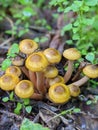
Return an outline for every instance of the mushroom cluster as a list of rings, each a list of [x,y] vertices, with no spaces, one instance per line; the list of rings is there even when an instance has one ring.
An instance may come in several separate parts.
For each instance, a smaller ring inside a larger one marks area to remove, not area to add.
[[[63,55],[61,55],[59,51],[53,48],[48,48],[44,50],[40,50],[38,44],[34,41],[30,39],[23,39],[19,44],[19,49],[20,51],[18,55],[14,58],[12,58],[12,65],[8,68],[6,70],[4,75],[0,77],[0,88],[6,91],[15,91],[15,93],[18,97],[23,98],[29,98],[37,100],[49,99],[52,102],[56,104],[63,104],[67,102],[68,102],[71,97],[71,96],[76,97],[80,94],[80,86],[81,86],[89,80],[89,78],[94,78],[98,77],[98,65],[86,64],[81,70],[85,76],[80,79],[79,80],[72,83],[68,84],[68,82],[71,78],[74,70],[73,68],[74,64],[75,61],[81,58],[81,55],[79,51],[75,48],[71,48],[64,50]],[[64,75],[64,76],[59,75],[59,71],[56,67],[56,64],[60,63],[60,62],[63,56],[66,60],[67,69]],[[22,77],[22,74],[24,74],[25,78]],[[23,58],[21,54],[25,56]]]

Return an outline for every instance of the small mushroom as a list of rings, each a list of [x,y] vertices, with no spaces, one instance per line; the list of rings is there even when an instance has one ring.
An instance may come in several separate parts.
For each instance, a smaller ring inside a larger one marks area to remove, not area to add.
[[[2,90],[8,91],[13,90],[16,85],[19,81],[19,80],[18,76],[17,76],[10,74],[4,74],[4,75],[0,77],[0,86]]]
[[[33,40],[29,39],[26,39],[22,40],[19,44],[19,48],[22,53],[26,54],[27,57],[31,54],[36,50],[38,49],[38,44]],[[36,81],[35,83],[36,79],[36,76],[34,72],[31,72],[29,69],[28,74],[29,72],[29,78],[34,84],[35,85],[36,85]]]
[[[24,65],[25,59],[21,58],[23,57],[17,56],[14,58],[12,58],[12,65],[20,67],[21,71],[29,78],[29,73],[27,69]]]
[[[67,83],[71,77],[73,70],[73,65],[74,61],[79,59],[81,56],[80,52],[75,48],[68,48],[70,49],[66,49],[63,53],[63,55],[67,60],[68,58],[68,67],[67,71],[64,76],[64,80],[66,84]]]
[[[69,84],[71,85],[68,85],[70,92],[71,96],[73,97],[77,97],[80,93],[80,88],[77,86],[73,84]]]
[[[56,83],[64,83],[64,78],[62,76],[58,75],[56,77],[52,78],[49,79],[49,86],[51,86]]]
[[[37,84],[36,82],[37,86],[36,84],[37,87],[37,89],[41,94],[45,94],[46,93],[46,89],[44,85],[44,75],[43,70],[48,66],[48,62],[46,58],[42,52],[36,52],[32,54],[26,59],[26,63],[25,64],[27,68],[33,72],[36,72],[36,76],[37,82],[36,80]]]
[[[61,59],[61,55],[59,51],[53,48],[47,48],[49,49],[45,49],[43,52],[47,59],[50,64],[54,64],[59,63]]]
[[[44,74],[46,78],[53,78],[57,76],[58,74],[58,69],[54,66],[51,65],[47,66],[44,70]]]
[[[15,87],[15,93],[18,97],[23,98],[29,98],[33,95],[34,91],[34,87],[32,82],[28,80],[23,80],[19,82]]]
[[[73,85],[78,86],[78,87],[83,85],[85,83],[91,78],[97,78],[98,76],[98,65],[97,64],[95,65],[90,64],[88,65],[85,67],[84,66],[83,73],[86,75],[84,77],[77,81],[72,83]]]
[[[62,104],[67,102],[70,98],[70,93],[69,89],[65,84],[61,83],[57,83],[51,86],[50,87],[48,92],[48,96],[49,100],[56,104]]]
[[[22,53],[27,54],[31,54],[33,52],[37,49],[38,49],[38,44],[34,41],[30,39],[26,39],[22,40],[19,44],[19,48]]]
[[[15,66],[11,66],[7,68],[5,72],[5,73],[14,75],[19,77],[21,75],[21,71],[19,67]]]
[[[44,70],[44,75],[46,79],[45,78],[45,82],[46,88],[49,88],[50,87],[49,83],[49,79],[52,78],[56,77],[58,74],[58,70],[55,66],[51,65],[47,66]]]

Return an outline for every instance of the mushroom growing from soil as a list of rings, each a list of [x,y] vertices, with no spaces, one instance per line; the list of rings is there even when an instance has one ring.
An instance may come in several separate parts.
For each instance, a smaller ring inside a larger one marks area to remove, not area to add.
[[[44,70],[44,74],[46,78],[53,78],[57,76],[58,74],[58,69],[54,66],[51,65],[47,66]]]
[[[5,72],[5,73],[14,75],[19,77],[22,73],[21,72],[20,68],[16,66],[11,66],[7,68]]]
[[[59,51],[53,48],[48,48],[43,51],[43,52],[47,59],[50,64],[54,64],[59,63],[61,59],[61,55]]]
[[[19,48],[22,53],[26,54],[27,57],[31,54],[36,50],[38,49],[38,44],[33,40],[29,39],[26,39],[22,40],[19,44]],[[35,85],[36,85],[35,80],[36,80],[36,76],[34,72],[31,72],[29,69],[28,74],[29,72],[29,78],[34,84]]]
[[[83,72],[85,76],[79,80],[75,82],[71,83],[74,85],[79,87],[86,83],[90,78],[97,78],[98,76],[98,64],[94,65],[91,64],[87,65],[85,68],[84,66]]]
[[[67,60],[68,58],[68,67],[67,71],[64,76],[64,80],[66,84],[67,83],[71,77],[73,70],[73,65],[74,61],[79,59],[81,56],[80,52],[75,48],[68,48],[70,49],[66,49],[63,53],[63,55]]]
[[[22,40],[19,44],[19,48],[22,53],[27,54],[31,54],[33,52],[37,49],[38,49],[38,44],[34,41],[30,39],[26,39]]]
[[[48,96],[49,100],[56,104],[62,104],[67,102],[70,98],[70,93],[69,89],[65,84],[61,83],[55,83],[57,84],[53,84],[52,87],[51,85],[48,91]]]
[[[85,68],[84,66],[83,73],[86,75],[84,77],[79,80],[68,85],[68,86],[70,90],[71,96],[75,97],[79,95],[80,93],[80,88],[79,87],[86,83],[90,78],[97,78],[98,76],[98,65],[94,65],[88,64]]]
[[[46,88],[49,88],[50,87],[49,83],[49,79],[52,78],[56,77],[58,74],[58,70],[55,66],[51,65],[47,66],[44,70],[45,82]]]
[[[34,91],[34,87],[32,82],[28,80],[21,80],[15,87],[15,93],[18,97],[23,98],[29,98],[33,95]]]
[[[80,93],[80,88],[77,86],[73,84],[69,84],[71,85],[68,85],[70,92],[71,96],[73,97],[77,97]]]
[[[56,83],[64,83],[64,78],[62,76],[58,75],[56,77],[52,78],[49,79],[49,86],[51,86]]]
[[[25,59],[24,59],[21,57],[19,56],[14,57],[16,58],[12,58],[12,65],[17,66],[18,66],[25,75],[29,78],[29,73],[27,69],[24,65]]]
[[[13,90],[16,85],[19,81],[19,80],[18,76],[17,76],[10,74],[4,74],[4,75],[0,77],[0,88],[3,90],[8,91]]]
[[[48,62],[46,58],[42,52],[36,52],[32,54],[26,59],[26,63],[25,64],[28,69],[33,72],[36,72],[36,79],[37,79],[36,83],[37,89],[39,92],[40,93],[44,95],[46,93],[46,89],[44,85],[44,75],[43,70],[48,66]]]

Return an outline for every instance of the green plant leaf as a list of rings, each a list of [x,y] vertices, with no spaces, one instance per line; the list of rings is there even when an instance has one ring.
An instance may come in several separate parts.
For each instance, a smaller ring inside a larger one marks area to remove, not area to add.
[[[63,36],[65,32],[71,30],[72,28],[72,24],[70,23],[68,24],[62,28],[61,33],[62,37]]]
[[[25,117],[23,121],[22,122],[22,126],[21,124],[20,130],[50,130],[47,128],[45,128],[41,125],[37,123],[33,123],[33,122],[26,118]]]
[[[92,104],[92,102],[93,101],[89,100],[85,103],[88,105]]]
[[[19,115],[23,105],[21,103],[17,103],[17,105],[15,109],[14,108],[14,113]]]
[[[86,5],[90,6],[94,6],[98,4],[98,0],[84,0]]]
[[[33,12],[32,8],[28,7],[25,7],[22,13],[23,13],[24,16],[28,17],[32,16],[33,13],[32,10]]]
[[[80,37],[78,33],[74,33],[76,34],[73,34],[72,39],[75,40],[79,40],[80,38]]]
[[[14,92],[12,91],[9,96],[9,99],[12,101],[14,101]]]
[[[91,52],[92,53],[88,53],[85,58],[92,63],[93,63],[95,58],[95,54]]]
[[[33,106],[26,106],[25,109],[27,113],[31,113],[32,107]]]
[[[29,105],[30,103],[30,99],[28,98],[24,99],[22,99],[24,103],[24,105]]]
[[[17,0],[23,5],[27,5],[30,1],[31,0]]]
[[[73,111],[74,113],[78,113],[81,112],[81,109],[77,108],[74,108]]]
[[[10,48],[7,55],[9,56],[7,57],[15,57],[17,52],[18,54],[19,52],[19,45],[16,43],[14,43]]]
[[[11,65],[12,61],[10,59],[6,59],[2,62],[1,67],[2,68],[0,69],[5,70]]]
[[[5,97],[3,98],[2,99],[3,102],[8,102],[9,101],[9,97]]]
[[[92,27],[93,26],[98,32],[98,16],[95,17]]]

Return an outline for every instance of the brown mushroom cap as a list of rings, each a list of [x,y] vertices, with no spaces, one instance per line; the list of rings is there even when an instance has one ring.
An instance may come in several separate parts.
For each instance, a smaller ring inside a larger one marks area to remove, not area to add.
[[[7,68],[6,71],[7,74],[12,74],[13,75],[20,76],[21,75],[21,71],[19,67],[15,66],[11,66]]]
[[[71,96],[76,97],[80,94],[80,88],[77,86],[73,84],[69,84],[71,85],[68,85],[70,92]]]
[[[18,76],[17,76],[10,74],[4,74],[4,75],[0,77],[0,88],[6,91],[8,91],[13,90],[15,86],[19,81],[19,80]]]
[[[92,78],[97,78],[98,76],[98,65],[86,65],[88,66],[84,67],[83,72],[87,77]]]
[[[56,77],[52,78],[49,79],[49,85],[51,86],[56,83],[64,83],[64,78],[62,76],[58,75]]]
[[[38,44],[34,41],[30,39],[26,39],[22,40],[19,44],[19,47],[20,51],[24,53],[25,54],[31,54],[33,52],[37,49],[38,49]]]
[[[55,84],[51,86],[50,86],[48,94],[50,100],[54,103],[59,104],[66,103],[70,98],[70,92],[68,86],[64,85],[66,84],[61,83],[57,83]]]
[[[52,65],[48,66],[44,69],[44,74],[46,78],[53,78],[57,76],[58,74],[58,69],[54,66],[50,66]]]
[[[43,52],[47,59],[49,63],[56,64],[54,63],[59,63],[61,59],[61,55],[59,51],[53,48],[49,48],[45,50],[43,51],[45,52]]]
[[[24,64],[24,59],[18,56],[14,57],[16,58],[12,58],[12,64],[16,66],[23,66]]]
[[[23,80],[19,82],[15,87],[15,92],[18,97],[23,98],[28,98],[32,96],[34,92],[34,88],[32,87],[34,87],[32,82],[28,80]]]
[[[25,63],[27,68],[32,71],[35,72],[41,71],[47,67],[48,66],[48,62],[46,58],[42,52],[37,52],[32,54],[26,59],[26,63]]]
[[[75,48],[68,48],[70,49],[66,49],[63,53],[63,55],[66,59],[71,60],[78,60],[81,56],[80,52]]]

